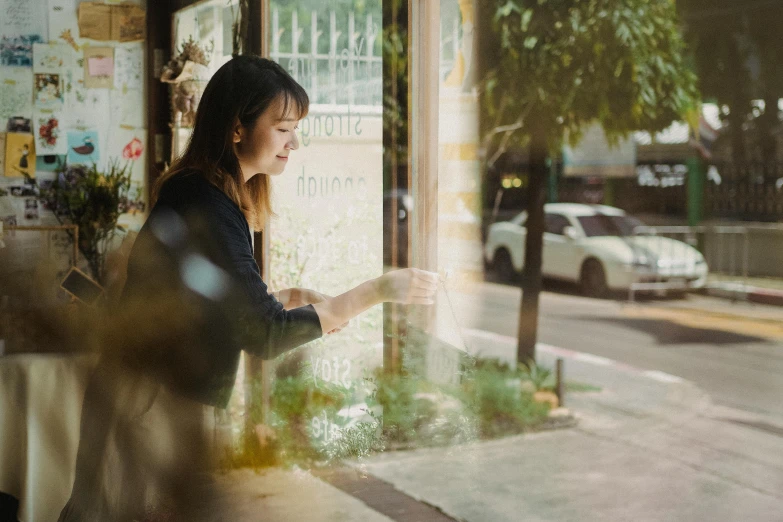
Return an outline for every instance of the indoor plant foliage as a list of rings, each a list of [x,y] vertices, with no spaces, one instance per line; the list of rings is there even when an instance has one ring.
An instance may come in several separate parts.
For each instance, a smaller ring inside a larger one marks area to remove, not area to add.
[[[105,249],[117,230],[117,222],[121,214],[125,212],[131,202],[131,171],[129,163],[121,165],[118,161],[111,161],[105,172],[101,172],[95,164],[88,166],[79,164],[65,165],[60,169],[50,187],[41,190],[40,196],[46,206],[52,210],[57,218],[79,227],[79,249],[86,260],[93,276],[97,281],[101,281],[104,269]]]

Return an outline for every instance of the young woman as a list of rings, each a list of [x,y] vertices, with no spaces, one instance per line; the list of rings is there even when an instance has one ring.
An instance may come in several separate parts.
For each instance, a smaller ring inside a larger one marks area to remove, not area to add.
[[[283,289],[272,295],[263,281],[253,255],[253,230],[260,230],[270,214],[270,176],[283,175],[289,156],[298,149],[297,124],[307,114],[309,101],[305,92],[281,66],[267,59],[239,55],[222,66],[210,80],[200,101],[191,138],[185,152],[158,181],[155,188],[156,202],[129,255],[127,278],[115,325],[106,343],[112,349],[104,355],[86,393],[74,490],[59,520],[133,520],[156,498],[165,498],[190,488],[180,487],[202,463],[199,458],[208,452],[199,431],[203,428],[203,405],[224,408],[232,391],[241,349],[268,359],[329,333],[339,331],[350,319],[378,303],[432,304],[438,274],[415,269],[395,270],[332,298],[308,289]],[[170,453],[151,446],[169,439]]]

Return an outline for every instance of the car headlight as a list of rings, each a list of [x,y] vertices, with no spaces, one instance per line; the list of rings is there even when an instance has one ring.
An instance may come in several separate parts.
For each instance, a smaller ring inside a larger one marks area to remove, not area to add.
[[[652,260],[645,256],[640,257],[636,258],[632,261],[631,265],[635,267],[642,268],[649,268],[653,266]]]

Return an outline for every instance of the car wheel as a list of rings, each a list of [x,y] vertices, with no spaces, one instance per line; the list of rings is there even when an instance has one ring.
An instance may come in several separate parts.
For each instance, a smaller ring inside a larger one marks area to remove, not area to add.
[[[496,252],[494,262],[495,271],[499,280],[502,282],[517,282],[518,274],[514,268],[509,252],[505,249],[501,249]]]
[[[606,295],[608,291],[605,271],[601,263],[596,259],[588,259],[582,266],[580,281],[581,290],[584,295],[592,297],[600,297]]]

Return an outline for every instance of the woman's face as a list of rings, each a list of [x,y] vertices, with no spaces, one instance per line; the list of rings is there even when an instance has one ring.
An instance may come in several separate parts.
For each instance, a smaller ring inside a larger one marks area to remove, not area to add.
[[[299,143],[296,134],[298,127],[298,120],[291,114],[282,116],[282,102],[277,102],[272,104],[256,121],[252,127],[245,127],[240,124],[236,126],[233,138],[236,152],[245,182],[257,174],[278,175],[284,171],[291,151],[299,149]]]

